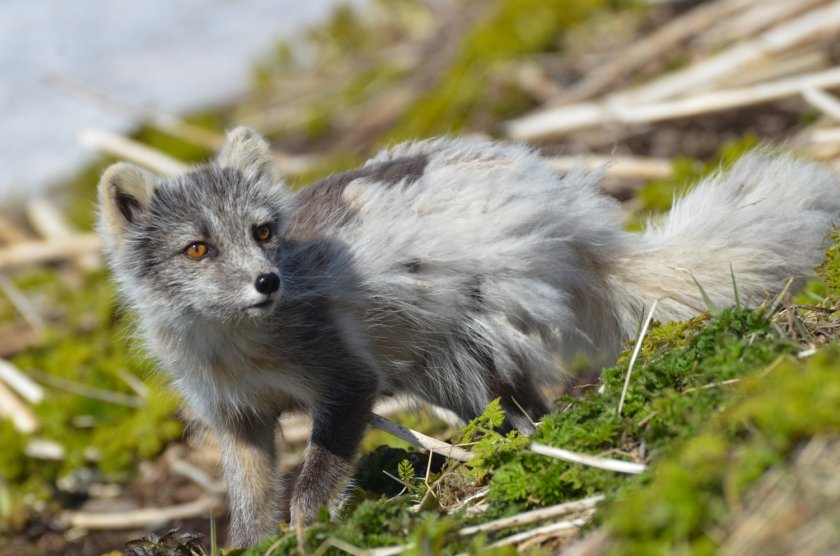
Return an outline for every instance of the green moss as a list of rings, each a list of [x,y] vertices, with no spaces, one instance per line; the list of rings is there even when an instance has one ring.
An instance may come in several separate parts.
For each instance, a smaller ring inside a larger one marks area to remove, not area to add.
[[[65,454],[61,461],[34,460],[23,453],[26,441],[4,421],[0,427],[0,445],[4,446],[0,460],[0,476],[10,485],[15,504],[54,493],[56,480],[62,475],[71,474],[82,467],[93,466],[107,478],[123,479],[134,469],[139,460],[153,457],[182,433],[182,425],[174,417],[176,402],[157,378],[150,378],[151,367],[132,353],[136,351],[128,339],[129,323],[115,308],[115,297],[104,271],[84,276],[85,288],[78,288],[61,280],[52,270],[42,268],[23,273],[18,277],[17,284],[29,297],[41,299],[44,306],[61,307],[63,328],[48,330],[39,344],[14,357],[12,361],[19,368],[45,383],[46,400],[33,408],[40,424],[37,436],[59,443]],[[135,407],[105,401],[77,391],[77,386],[127,396],[139,401],[131,387],[120,377],[120,372],[128,372],[142,380],[149,391],[149,399]],[[93,427],[77,427],[76,418],[83,416],[95,423]],[[92,451],[99,455],[91,461]]]
[[[786,357],[768,373],[746,378],[739,388],[737,401],[705,425],[701,434],[686,441],[665,458],[655,462],[648,482],[623,493],[607,509],[605,521],[613,537],[611,553],[635,555],[673,553],[714,554],[715,544],[707,532],[722,529],[735,509],[733,505],[771,467],[784,464],[803,441],[815,435],[840,435],[840,414],[835,410],[840,404],[840,351],[833,347],[804,362]]]
[[[646,338],[632,375],[621,416],[617,416],[617,407],[627,370],[626,356],[619,365],[604,372],[604,393],[591,392],[580,398],[566,398],[567,410],[547,416],[533,438],[537,442],[591,454],[612,454],[635,453],[643,444],[647,453],[656,458],[674,442],[696,434],[709,417],[719,411],[731,397],[726,387],[706,387],[725,380],[748,375],[764,368],[782,353],[791,352],[796,348],[775,333],[766,315],[741,309],[728,309],[717,319],[702,317],[684,323],[653,327]],[[505,513],[531,505],[547,505],[619,488],[632,479],[613,473],[548,459],[543,456],[518,452],[500,452],[499,458],[486,461],[495,471],[489,497],[493,504],[490,514]]]
[[[775,360],[798,349],[775,330],[768,315],[760,311],[725,309],[715,319],[707,315],[684,322],[652,326],[645,339],[631,379],[623,411],[617,416],[617,406],[628,364],[625,356],[617,366],[604,372],[604,393],[591,392],[580,398],[563,398],[564,410],[545,417],[532,440],[580,452],[621,458],[623,454],[640,454],[641,448],[654,462],[676,460],[669,469],[682,477],[687,469],[699,488],[723,488],[718,470],[730,457],[730,443],[743,429],[733,430],[722,439],[709,432],[709,423],[734,406],[749,407],[741,401],[751,396],[750,385],[738,390],[721,382],[732,379],[747,380],[748,385],[761,384],[761,372],[771,366],[775,375],[779,368]],[[342,523],[321,524],[310,536],[310,549],[333,535],[360,547],[403,544],[407,534],[421,546],[447,554],[466,550],[476,551],[487,539],[466,540],[453,536],[452,530],[475,521],[481,522],[534,507],[548,505],[599,493],[632,492],[639,485],[649,484],[653,475],[628,476],[563,462],[526,451],[530,440],[515,433],[502,437],[495,429],[505,417],[497,401],[459,434],[457,442],[473,441],[471,448],[478,456],[467,465],[448,465],[431,473],[430,480],[472,489],[489,482],[489,508],[481,518],[468,520],[461,513],[438,518],[434,511],[412,512],[409,508],[419,497],[398,498],[386,503],[367,496]],[[713,499],[708,507],[702,494],[673,491],[653,509],[663,527],[678,514],[680,521],[673,535],[683,536],[718,510]],[[415,472],[424,473],[424,464],[411,454],[384,448],[374,460],[365,460],[365,473],[375,478],[382,466],[397,477],[400,461],[408,457]],[[737,485],[747,485],[778,459],[774,451],[765,451],[760,458],[758,453],[732,480]],[[818,430],[807,428],[807,417],[798,421],[794,410],[779,427],[779,438],[789,438]],[[757,409],[744,409],[743,422],[772,421],[771,406],[760,406],[769,412],[765,415]],[[831,413],[829,398],[820,413]],[[673,447],[693,443],[685,452]],[[286,550],[291,550],[294,540],[285,539]],[[516,530],[504,530],[494,535],[508,535]],[[668,509],[672,497],[679,507]]]
[[[835,229],[832,234],[833,245],[826,251],[826,260],[817,271],[824,282],[834,296],[840,296],[840,229]]]

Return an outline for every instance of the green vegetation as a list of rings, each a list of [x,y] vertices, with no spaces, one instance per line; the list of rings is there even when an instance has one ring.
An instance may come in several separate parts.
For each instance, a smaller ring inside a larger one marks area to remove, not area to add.
[[[734,307],[679,323],[653,324],[643,340],[620,416],[617,409],[629,368],[629,351],[603,375],[603,391],[555,400],[555,412],[545,417],[532,438],[496,432],[505,417],[498,402],[491,403],[483,415],[456,433],[425,412],[400,417],[403,424],[467,446],[477,457],[465,464],[422,453],[377,430],[366,434],[352,492],[337,521],[326,514],[303,535],[305,547],[297,547],[297,532],[286,529],[256,546],[229,554],[340,553],[342,545],[364,548],[400,545],[410,554],[509,554],[513,548],[489,548],[494,541],[524,529],[512,527],[474,536],[457,534],[461,528],[531,509],[600,494],[608,496],[591,523],[607,533],[609,550],[618,554],[711,553],[725,534],[741,501],[768,470],[784,468],[812,436],[839,436],[840,351],[834,344],[803,360],[793,356],[803,349],[771,310]],[[503,75],[509,64],[533,54],[562,51],[565,30],[603,11],[637,6],[633,0],[497,0],[480,4],[482,17],[460,35],[437,70],[428,72],[423,59],[409,65],[379,54],[395,44],[416,39],[429,30],[428,14],[417,1],[381,0],[378,20],[362,17],[350,7],[339,8],[332,20],[308,34],[314,65],[325,69],[328,87],[271,136],[288,152],[331,149],[313,167],[289,179],[293,188],[360,163],[365,151],[386,143],[465,129],[492,133],[498,120],[531,107],[533,99]],[[14,283],[41,308],[47,308],[48,326],[40,343],[14,356],[13,363],[46,384],[47,400],[34,408],[41,425],[35,437],[56,442],[64,452],[60,460],[35,459],[25,454],[31,438],[16,432],[7,419],[0,422],[0,531],[19,529],[36,511],[48,515],[78,503],[84,497],[72,489],[74,481],[129,482],[141,461],[151,459],[184,433],[175,399],[131,337],[130,317],[117,307],[112,286],[104,272],[86,272],[68,265],[15,272]],[[708,161],[675,158],[673,176],[646,184],[638,193],[640,204],[629,225],[636,229],[669,208],[674,197],[716,169],[728,166],[760,140],[749,134],[725,145]],[[838,315],[829,313],[840,298],[840,233],[836,233],[820,276],[795,300],[820,307],[805,310],[805,320],[836,326]],[[336,116],[376,113],[381,101],[400,86],[423,87],[368,138],[331,150],[336,135],[356,130]],[[303,65],[296,50],[284,43],[254,74],[256,106],[287,85]],[[592,455],[649,463],[649,471],[635,477],[564,462],[530,452],[531,441]],[[66,190],[68,220],[82,230],[92,228],[96,178],[109,160],[102,160],[78,176]],[[212,155],[208,150],[151,128],[142,128],[136,138],[183,161],[201,161]],[[198,548],[197,538],[187,532],[136,540],[128,549],[136,554],[187,553]],[[230,125],[241,106],[191,115],[191,123],[219,132]],[[20,321],[15,307],[0,295],[0,322]],[[487,508],[470,514],[463,503],[470,496]],[[116,394],[121,402],[103,400],[96,392]],[[340,72],[358,64],[362,71]],[[131,376],[143,383],[139,392]]]
[[[46,384],[46,399],[33,408],[41,425],[35,436],[58,443],[65,455],[58,461],[34,459],[23,454],[29,439],[16,431],[8,421],[0,421],[0,445],[4,446],[0,460],[0,476],[4,477],[14,511],[0,517],[0,524],[18,525],[27,516],[23,501],[44,500],[57,495],[69,496],[72,492],[55,492],[59,478],[68,478],[91,471],[98,481],[126,479],[140,461],[154,457],[170,442],[181,436],[182,424],[175,416],[177,401],[147,363],[134,354],[138,352],[129,339],[126,318],[115,306],[115,296],[103,271],[84,276],[88,287],[76,290],[47,269],[20,274],[18,284],[27,295],[38,298],[44,306],[61,307],[64,329],[47,329],[40,344],[11,359],[13,364]],[[147,391],[141,399],[124,377],[140,379]],[[103,393],[114,400],[101,399]]]
[[[725,531],[729,519],[740,507],[749,489],[771,468],[783,466],[806,441],[818,435],[827,435],[836,438],[840,435],[840,414],[835,410],[840,404],[840,352],[835,347],[803,362],[791,357],[782,358],[766,372],[746,378],[737,391],[735,400],[718,415],[714,416],[698,433],[671,451],[666,458],[655,463],[646,483],[623,492],[606,510],[604,521],[614,537],[611,553],[636,555],[669,553],[714,554],[717,544],[709,531]]]
[[[616,538],[615,551],[624,554],[668,553],[686,548],[690,554],[713,546],[705,534],[710,526],[723,527],[729,515],[726,496],[739,496],[768,469],[785,461],[801,442],[817,434],[840,433],[840,419],[833,410],[840,402],[840,377],[835,370],[840,352],[831,349],[804,363],[790,356],[799,348],[773,324],[773,316],[763,309],[728,308],[717,317],[702,316],[683,323],[655,325],[644,339],[620,417],[617,407],[628,365],[627,357],[604,374],[604,392],[557,400],[563,409],[546,417],[531,440],[587,454],[652,461],[651,470],[638,478],[556,460],[527,451],[529,440],[514,432],[504,437],[493,430],[504,418],[498,403],[491,404],[483,415],[464,428],[457,442],[479,441],[470,448],[480,455],[468,464],[448,463],[421,483],[416,472],[425,468],[414,453],[392,454],[389,474],[406,485],[403,496],[376,501],[374,493],[366,492],[361,503],[339,522],[325,521],[307,531],[306,541],[310,550],[337,538],[361,548],[402,544],[410,537],[418,545],[440,546],[443,555],[478,549],[486,539],[459,538],[454,531],[466,525],[603,492],[611,497],[599,519]],[[478,518],[467,518],[463,512],[442,514],[444,499],[461,498],[487,484],[489,508]],[[296,546],[294,534],[280,534],[246,553],[263,554],[273,544],[278,555]],[[426,498],[425,484],[431,485],[438,503],[411,510],[412,505]],[[502,537],[516,530],[509,528],[493,535]],[[369,477],[371,464],[360,466]]]

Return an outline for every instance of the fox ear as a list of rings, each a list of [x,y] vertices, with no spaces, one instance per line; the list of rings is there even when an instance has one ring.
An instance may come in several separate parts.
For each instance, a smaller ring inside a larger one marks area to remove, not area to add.
[[[98,193],[101,213],[108,228],[112,234],[117,235],[124,230],[126,226],[136,221],[149,207],[157,179],[154,175],[134,165],[126,163],[117,163],[109,167],[102,175],[98,188]]]
[[[246,127],[238,127],[228,133],[225,144],[216,159],[216,163],[220,166],[233,168],[253,177],[266,179],[273,183],[279,182],[281,178],[273,155],[267,142],[255,131]]]

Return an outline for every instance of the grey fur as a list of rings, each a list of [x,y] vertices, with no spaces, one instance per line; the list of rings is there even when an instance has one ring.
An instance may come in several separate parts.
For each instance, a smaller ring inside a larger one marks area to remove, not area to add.
[[[558,177],[527,147],[468,139],[440,139],[399,145],[383,152],[360,169],[328,178],[295,194],[278,183],[268,147],[254,131],[235,129],[218,160],[175,179],[155,179],[126,164],[107,170],[100,186],[100,232],[123,298],[136,311],[149,348],[197,415],[222,439],[224,466],[231,492],[233,543],[249,544],[270,531],[277,515],[304,524],[342,488],[375,398],[386,393],[411,395],[470,419],[481,412],[490,400],[501,396],[510,426],[525,430],[548,409],[539,386],[564,380],[564,364],[580,353],[608,362],[632,335],[644,309],[659,299],[658,320],[682,319],[705,309],[693,276],[719,306],[733,302],[729,265],[733,265],[742,297],[756,301],[779,290],[790,276],[802,278],[819,264],[832,223],[840,220],[840,184],[830,171],[811,163],[760,151],[746,155],[729,173],[709,178],[679,201],[665,221],[640,236],[623,231],[617,203],[597,193],[598,173],[573,172]],[[308,455],[293,490],[285,495],[291,511],[278,507],[273,434],[278,414],[301,408],[315,417]],[[254,290],[255,277],[277,271],[282,281],[280,292],[267,297]],[[208,256],[196,262],[183,255],[185,246],[199,240],[208,243]],[[262,245],[254,239],[253,229],[269,222],[274,236]]]

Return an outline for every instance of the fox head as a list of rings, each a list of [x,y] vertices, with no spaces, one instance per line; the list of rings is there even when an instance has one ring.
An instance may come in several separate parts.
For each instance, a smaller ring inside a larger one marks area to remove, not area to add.
[[[209,163],[178,177],[161,178],[127,162],[114,164],[105,171],[98,186],[99,206],[99,230],[110,265],[129,303],[140,309],[161,310],[217,320],[264,316],[270,313],[282,289],[277,263],[281,233],[285,222],[288,196],[267,143],[255,132],[246,128],[237,128],[228,134],[225,144],[218,156]]]

